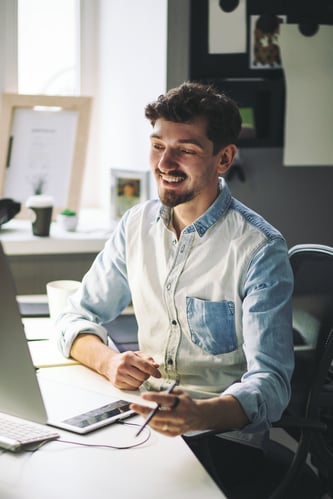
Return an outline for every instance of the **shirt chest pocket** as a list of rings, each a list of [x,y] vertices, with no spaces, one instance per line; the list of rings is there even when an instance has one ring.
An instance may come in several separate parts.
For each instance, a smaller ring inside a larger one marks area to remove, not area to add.
[[[232,352],[237,348],[237,341],[235,329],[235,307],[233,301],[227,301],[213,302],[191,297],[186,297],[186,305],[187,319],[193,343],[209,353],[215,355]]]

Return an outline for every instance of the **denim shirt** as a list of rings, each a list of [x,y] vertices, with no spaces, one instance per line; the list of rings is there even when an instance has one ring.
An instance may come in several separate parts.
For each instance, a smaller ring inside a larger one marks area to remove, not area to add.
[[[268,429],[273,421],[278,420],[290,397],[290,379],[293,368],[291,301],[293,282],[286,243],[281,234],[260,216],[233,198],[225,182],[221,179],[221,191],[214,203],[202,216],[184,229],[178,240],[172,227],[172,211],[155,199],[133,207],[125,215],[84,278],[81,289],[70,300],[70,306],[58,322],[59,345],[64,355],[69,356],[72,343],[78,334],[85,332],[97,334],[104,342],[108,342],[107,334],[102,325],[117,317],[126,306],[132,302],[138,324],[138,337],[140,350],[152,356],[160,365],[161,380],[151,378],[144,384],[147,389],[162,389],[165,382],[176,379],[181,387],[193,396],[202,397],[230,394],[238,399],[251,422],[245,430],[250,432]]]

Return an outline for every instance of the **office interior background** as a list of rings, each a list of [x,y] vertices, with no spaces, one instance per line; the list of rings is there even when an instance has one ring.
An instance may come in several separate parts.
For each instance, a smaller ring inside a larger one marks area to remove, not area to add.
[[[150,124],[144,119],[144,105],[167,89],[189,79],[212,81],[231,92],[235,91],[236,100],[246,98],[245,106],[256,108],[263,123],[264,132],[254,140],[245,140],[240,143],[240,168],[228,179],[233,195],[262,214],[285,235],[289,247],[299,243],[311,242],[333,245],[331,214],[333,207],[332,187],[333,183],[333,152],[331,166],[318,164],[287,166],[283,162],[285,116],[288,103],[285,76],[283,66],[277,69],[249,69],[247,54],[210,54],[207,49],[209,0],[42,0],[0,0],[0,92],[43,93],[93,96],[93,104],[87,157],[81,199],[81,207],[108,211],[110,202],[110,168],[137,170],[149,170],[148,157]],[[287,23],[297,23],[310,19],[320,27],[333,24],[333,15],[329,0],[315,5],[308,0],[287,2],[276,0],[268,3],[273,12],[285,17]],[[239,0],[245,3],[247,23],[251,15],[267,14],[267,2],[258,0]],[[48,41],[49,36],[62,53],[59,57]],[[316,86],[317,96],[322,91],[319,74]],[[57,12],[61,9],[68,13],[62,19]],[[35,57],[35,63],[29,58],[29,46]],[[317,146],[315,136],[311,146],[316,152]],[[318,130],[327,125],[318,121]],[[24,33],[31,41],[22,42]],[[307,65],[306,52],[301,66]],[[49,74],[42,74],[41,68],[48,69]],[[332,109],[332,102],[327,101],[327,109]],[[154,195],[154,186],[152,182],[150,196]],[[239,34],[236,29],[233,34],[236,39]],[[299,92],[304,91],[301,80]],[[301,130],[306,123],[299,122]],[[24,21],[30,19],[25,29]]]

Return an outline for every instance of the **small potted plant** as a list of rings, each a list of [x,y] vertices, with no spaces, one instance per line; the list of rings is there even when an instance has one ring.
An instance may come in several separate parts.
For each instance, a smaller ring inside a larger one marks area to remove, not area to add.
[[[59,213],[57,217],[57,221],[62,228],[67,231],[75,231],[78,223],[78,216],[76,212],[76,211],[69,209],[65,209],[60,213]]]

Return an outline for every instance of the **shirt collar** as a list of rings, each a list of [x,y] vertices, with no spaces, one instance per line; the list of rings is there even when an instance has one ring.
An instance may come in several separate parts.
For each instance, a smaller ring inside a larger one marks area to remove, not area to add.
[[[220,176],[219,181],[220,192],[218,196],[211,206],[197,219],[190,225],[183,229],[185,233],[196,231],[200,237],[204,236],[207,230],[217,222],[220,218],[228,209],[232,201],[232,197],[229,189],[224,179]],[[167,228],[169,226],[172,215],[172,209],[164,205],[161,205],[156,222],[161,219]]]

